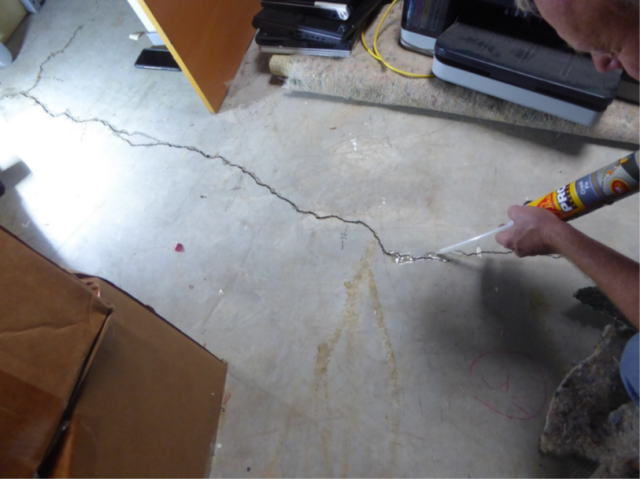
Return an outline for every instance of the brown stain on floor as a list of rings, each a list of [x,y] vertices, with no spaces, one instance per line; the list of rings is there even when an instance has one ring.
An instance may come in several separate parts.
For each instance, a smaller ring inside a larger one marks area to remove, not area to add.
[[[330,447],[333,436],[332,426],[335,413],[344,414],[344,411],[332,411],[330,400],[327,374],[335,348],[342,338],[346,336],[346,363],[342,369],[349,376],[355,374],[354,368],[356,353],[354,336],[361,319],[360,303],[365,295],[369,297],[373,307],[376,325],[381,339],[383,353],[390,372],[389,384],[391,399],[391,440],[390,447],[391,457],[390,470],[384,475],[393,476],[395,471],[397,455],[395,440],[398,434],[399,424],[398,374],[395,356],[384,316],[374,275],[369,264],[378,244],[373,241],[369,246],[356,266],[352,280],[344,283],[347,296],[340,323],[328,341],[320,343],[317,348],[311,399],[315,405],[321,440],[325,477],[335,477],[334,467],[338,467],[338,462],[330,456]],[[276,477],[278,473],[278,464],[280,455],[290,434],[290,428],[295,417],[304,417],[303,412],[293,409],[287,416],[283,433],[279,437],[274,453],[264,472],[264,477]],[[345,420],[349,423],[342,447],[340,476],[349,477],[349,469],[351,442],[351,432],[357,427],[357,408],[349,412]],[[351,392],[347,389],[347,403],[352,405]],[[326,415],[326,420],[321,418]]]
[[[531,312],[535,320],[541,321],[544,320],[547,314],[549,309],[544,296],[543,292],[538,288],[532,288],[529,293],[528,301]]]
[[[373,273],[369,267],[367,271],[369,290],[370,295],[374,303],[374,314],[385,352],[385,358],[390,370],[390,380],[389,384],[391,396],[392,405],[391,434],[392,432],[391,453],[391,471],[390,476],[395,476],[395,472],[397,464],[397,448],[395,440],[399,431],[400,419],[399,415],[398,380],[398,373],[395,355],[393,349],[389,333],[384,316],[381,301],[380,303],[379,294]]]
[[[353,334],[360,320],[357,307],[360,288],[376,244],[372,244],[365,252],[357,267],[353,280],[344,283],[347,295],[347,299],[340,324],[329,341],[318,344],[313,385],[316,407],[316,414],[320,416],[319,409],[324,402],[324,409],[327,417],[331,417],[331,412],[327,374],[334,349],[346,330],[347,342],[347,369],[351,372],[355,353],[353,342]],[[321,437],[323,457],[325,466],[325,476],[330,477],[334,476],[329,449],[333,434],[331,422],[327,421],[321,427]],[[348,446],[343,448],[343,468],[342,472],[344,476],[348,475],[349,450]]]
[[[357,310],[358,294],[367,270],[370,272],[370,260],[376,245],[372,244],[365,252],[358,265],[354,278],[350,281],[344,283],[347,295],[347,299],[340,324],[335,332],[329,342],[321,343],[318,347],[318,351],[314,377],[316,385],[324,381],[334,348],[341,338],[345,329],[351,332],[355,329],[359,322],[360,318]]]
[[[360,321],[359,306],[362,295],[368,293],[373,304],[375,320],[380,336],[385,359],[390,371],[389,385],[391,397],[391,430],[392,438],[390,449],[392,458],[388,475],[393,476],[396,467],[397,453],[395,441],[399,428],[398,374],[395,356],[384,316],[374,275],[370,265],[373,254],[376,249],[376,244],[372,242],[357,265],[353,279],[344,283],[346,289],[347,297],[340,324],[329,341],[318,345],[314,374],[313,389],[317,415],[320,416],[322,402],[327,417],[331,417],[331,410],[327,377],[328,369],[335,347],[345,334],[347,341],[347,358],[345,370],[352,375],[355,361],[354,333]],[[321,442],[326,476],[330,477],[334,476],[333,470],[329,447],[333,436],[331,421],[326,421],[321,426]],[[345,477],[349,476],[351,432],[347,432],[342,449],[342,462],[341,475]],[[357,418],[352,412],[346,420],[351,423],[347,431],[355,430]]]

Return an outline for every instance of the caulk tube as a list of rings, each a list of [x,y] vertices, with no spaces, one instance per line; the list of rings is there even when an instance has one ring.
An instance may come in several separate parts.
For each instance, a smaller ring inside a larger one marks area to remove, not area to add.
[[[604,205],[609,204],[637,192],[639,187],[639,169],[638,150],[636,152],[562,187],[557,190],[538,199],[527,203],[527,205],[543,208],[549,210],[562,220],[566,221],[588,213]]]

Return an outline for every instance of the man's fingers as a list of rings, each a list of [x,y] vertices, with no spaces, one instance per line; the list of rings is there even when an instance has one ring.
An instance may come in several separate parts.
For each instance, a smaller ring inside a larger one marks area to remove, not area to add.
[[[507,239],[508,236],[506,231],[504,231],[496,234],[495,238],[496,242],[505,247],[506,247],[506,243]]]
[[[520,209],[521,207],[517,205],[513,205],[508,208],[507,214],[510,219],[515,221],[518,211],[519,207]]]

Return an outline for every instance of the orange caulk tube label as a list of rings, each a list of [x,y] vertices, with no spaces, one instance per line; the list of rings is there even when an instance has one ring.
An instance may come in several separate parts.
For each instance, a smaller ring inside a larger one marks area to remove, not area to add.
[[[555,214],[560,219],[567,219],[585,210],[585,205],[581,202],[576,190],[575,181],[560,188],[557,190],[529,203],[528,206],[540,207],[548,210]]]
[[[639,190],[639,170],[638,151],[611,164],[599,169],[540,198],[528,203],[528,206],[540,207],[549,210],[559,218],[565,220],[596,209],[606,203],[610,203]]]

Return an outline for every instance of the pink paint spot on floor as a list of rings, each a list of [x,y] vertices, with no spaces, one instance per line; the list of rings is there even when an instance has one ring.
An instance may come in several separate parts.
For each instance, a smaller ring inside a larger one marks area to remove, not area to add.
[[[174,250],[174,251],[179,252],[184,252],[185,250],[184,245],[180,243],[176,243]]]

